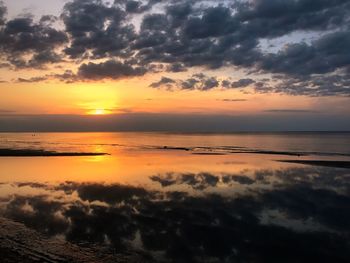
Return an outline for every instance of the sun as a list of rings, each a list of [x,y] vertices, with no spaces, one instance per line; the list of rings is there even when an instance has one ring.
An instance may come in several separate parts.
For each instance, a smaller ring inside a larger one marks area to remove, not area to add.
[[[105,114],[105,110],[103,109],[96,109],[95,111],[95,115],[101,115]]]
[[[103,109],[97,109],[90,111],[89,114],[94,115],[104,115],[109,113],[107,110]]]
[[[98,116],[104,115],[108,115],[113,113],[114,111],[114,110],[110,108],[106,108],[102,107],[94,108],[91,107],[90,109],[86,111],[86,114],[89,115],[100,115]]]

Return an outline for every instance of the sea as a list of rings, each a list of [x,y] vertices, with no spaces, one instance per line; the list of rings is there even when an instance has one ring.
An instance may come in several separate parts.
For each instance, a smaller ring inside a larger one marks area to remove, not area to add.
[[[117,133],[0,133],[0,219],[18,223],[44,237],[68,243],[107,257],[113,262],[158,262],[350,262],[350,133],[340,132],[238,133],[215,134],[207,133],[202,134],[121,132]],[[5,149],[25,151],[36,150],[51,152],[51,156],[7,156],[1,153]],[[77,156],[55,156],[55,153],[76,153]],[[88,156],[78,156],[79,153],[92,153]]]

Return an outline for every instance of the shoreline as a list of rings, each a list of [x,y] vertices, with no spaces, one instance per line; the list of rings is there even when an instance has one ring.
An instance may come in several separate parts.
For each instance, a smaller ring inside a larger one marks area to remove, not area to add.
[[[44,150],[26,149],[0,149],[0,157],[66,157],[73,156],[71,157],[77,156],[75,157],[82,156],[99,156],[110,155],[107,153],[87,152],[64,152],[48,151]]]
[[[289,163],[300,164],[316,166],[329,167],[335,168],[339,168],[350,169],[350,161],[336,161],[318,160],[278,160],[278,162]]]

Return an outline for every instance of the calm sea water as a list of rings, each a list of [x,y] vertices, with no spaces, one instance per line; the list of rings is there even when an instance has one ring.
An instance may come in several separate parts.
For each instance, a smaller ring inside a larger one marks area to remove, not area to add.
[[[238,147],[244,147],[252,149],[283,151],[318,152],[325,153],[345,153],[350,154],[350,133],[279,133],[247,133],[225,134],[182,134],[160,133],[138,133],[123,133],[40,133],[36,134],[28,133],[0,133],[0,147],[33,148],[41,148],[57,150],[101,150],[103,145],[106,150],[114,152],[116,147],[114,146],[133,147],[157,146],[190,147],[219,147],[223,146]]]
[[[141,262],[350,262],[350,169],[326,167],[280,162],[280,160],[299,160],[350,161],[350,133],[223,134],[104,133],[18,133],[14,134],[0,133],[0,148],[37,149],[64,152],[102,152],[110,154],[105,156],[75,157],[0,157],[0,216],[19,222],[46,235],[60,238],[80,246],[94,247],[112,255],[131,255]]]

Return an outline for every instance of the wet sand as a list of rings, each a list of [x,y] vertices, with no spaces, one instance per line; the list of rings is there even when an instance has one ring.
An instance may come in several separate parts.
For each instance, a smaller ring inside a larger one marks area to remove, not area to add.
[[[48,151],[44,150],[28,149],[0,149],[0,157],[50,157],[71,156],[97,156],[108,155],[107,153],[87,152],[64,152]]]
[[[1,263],[32,263],[36,262],[53,263],[61,263],[65,262],[80,263],[104,263],[135,262],[139,262],[136,255],[130,255],[130,257],[114,254],[114,255],[95,250],[92,248],[83,248],[56,238],[49,238],[33,230],[29,229],[22,224],[0,217],[0,247]]]
[[[333,161],[315,160],[279,160],[279,162],[291,163],[318,166],[330,167],[337,168],[343,168],[350,169],[350,161]]]
[[[193,154],[204,155],[242,154],[249,154],[270,155],[274,155],[293,156],[300,157],[313,155],[318,156],[340,156],[345,157],[343,156],[349,157],[350,155],[349,153],[329,152],[321,152],[309,151],[311,152],[303,151],[289,151],[267,150],[253,149],[245,147],[235,146],[222,146],[214,147],[206,146],[187,147],[165,146],[161,147],[155,146],[149,146],[144,149],[152,149],[168,151],[169,150],[187,151]]]

